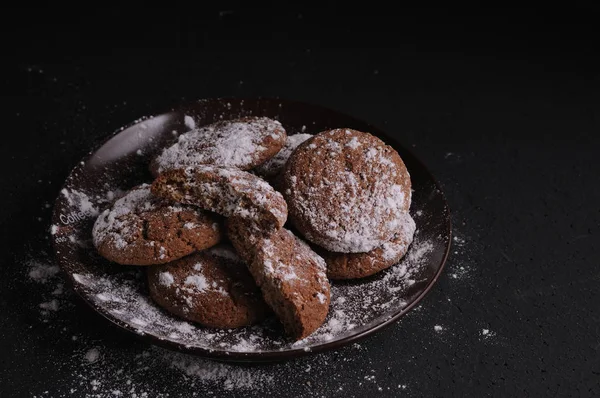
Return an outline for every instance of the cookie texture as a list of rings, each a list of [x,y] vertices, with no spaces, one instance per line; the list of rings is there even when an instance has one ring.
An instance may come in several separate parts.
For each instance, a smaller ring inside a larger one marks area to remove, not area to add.
[[[310,134],[298,133],[300,134],[289,135],[283,148],[273,157],[254,169],[254,172],[258,175],[269,181],[281,173],[290,156],[299,145],[313,136]]]
[[[322,258],[317,254],[304,242],[299,239],[286,229],[282,229],[268,238],[254,237],[230,219],[228,226],[232,232],[230,236],[236,250],[240,253],[244,253],[249,260],[248,264],[250,272],[261,290],[265,301],[275,313],[284,326],[287,335],[296,340],[304,338],[308,336],[322,325],[327,315],[330,301],[330,287],[326,274],[326,265]]]
[[[244,219],[246,223],[267,235],[278,230],[285,224],[287,217],[287,205],[282,195],[276,191],[266,182],[253,174],[235,169],[212,166],[198,166],[191,168],[170,170],[160,175],[152,185],[152,191],[155,195],[171,201],[198,206],[203,209],[212,211],[227,217],[238,217]]]
[[[93,227],[92,234],[94,245],[102,256],[119,264],[140,265],[163,264],[177,259],[199,250],[205,249],[217,244],[223,237],[222,219],[218,215],[202,211],[194,207],[170,203],[152,195],[150,185],[144,184],[132,189],[124,196],[116,201],[113,206],[100,214]]]
[[[354,279],[361,278],[373,275],[398,263],[408,250],[409,247],[412,242],[415,230],[415,222],[409,214],[406,214],[400,228],[391,240],[376,248],[366,253],[338,253],[316,248],[315,249],[324,259],[327,265],[327,275],[330,279],[339,280]]]
[[[249,170],[263,163],[278,153],[285,144],[287,136],[285,130],[279,122],[265,117],[246,117],[238,119],[218,122],[210,125],[194,129],[179,136],[178,141],[170,147],[166,148],[151,162],[150,169],[154,176],[168,170],[184,167],[202,165],[214,165]]]
[[[166,310],[182,318],[213,328],[235,328],[254,324],[262,320],[269,311],[261,296],[260,292],[246,266],[229,245],[221,245],[196,253],[167,264],[149,267],[147,275],[150,293],[153,300]]]
[[[282,181],[282,191],[288,203],[290,220],[302,235],[312,242],[330,251],[346,253],[368,252],[390,241],[401,226],[403,215],[408,211],[411,201],[411,185],[409,173],[397,152],[373,135],[350,129],[336,129],[323,132],[304,142],[294,151],[287,162]]]

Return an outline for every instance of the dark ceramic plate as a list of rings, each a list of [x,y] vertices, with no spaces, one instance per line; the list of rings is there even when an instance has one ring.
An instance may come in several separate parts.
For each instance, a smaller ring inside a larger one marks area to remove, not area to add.
[[[285,359],[336,348],[356,341],[393,322],[414,307],[428,292],[439,277],[450,248],[451,227],[449,210],[440,187],[421,162],[389,135],[367,123],[325,108],[298,102],[273,99],[213,99],[199,101],[150,118],[139,120],[117,132],[78,164],[67,179],[55,205],[51,232],[57,257],[75,290],[93,309],[118,326],[152,343],[183,352],[224,360],[241,361],[268,361]],[[138,184],[152,181],[147,166],[155,152],[195,125],[205,125],[221,119],[235,118],[245,115],[267,116],[280,120],[290,135],[298,132],[317,133],[328,128],[345,127],[373,133],[398,151],[411,174],[413,191],[411,212],[417,224],[415,239],[404,259],[398,264],[375,276],[361,281],[333,284],[330,313],[324,325],[307,339],[294,343],[285,339],[280,326],[275,319],[269,319],[260,325],[232,330],[220,330],[205,328],[178,319],[158,308],[148,297],[143,267],[129,267],[112,264],[98,256],[91,242],[91,228],[97,214],[109,205],[122,192]]]

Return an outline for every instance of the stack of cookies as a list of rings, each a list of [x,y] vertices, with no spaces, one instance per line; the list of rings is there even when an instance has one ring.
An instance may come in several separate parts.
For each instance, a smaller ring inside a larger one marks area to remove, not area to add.
[[[398,153],[373,135],[349,129],[335,129],[315,135],[299,134],[288,136],[279,122],[263,117],[247,117],[193,129],[179,136],[176,142],[161,151],[149,165],[155,181],[135,187],[100,214],[93,227],[93,241],[101,256],[120,264],[146,266],[150,295],[157,304],[173,314],[208,327],[233,328],[256,324],[273,312],[282,323],[287,335],[295,340],[307,337],[325,321],[330,303],[330,280],[355,279],[372,275],[397,263],[405,254],[414,234],[415,224],[408,212],[411,200],[410,177]]]

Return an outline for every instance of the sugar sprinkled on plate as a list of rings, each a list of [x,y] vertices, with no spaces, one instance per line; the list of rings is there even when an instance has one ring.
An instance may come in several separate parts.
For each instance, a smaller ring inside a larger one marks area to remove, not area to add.
[[[49,264],[35,260],[30,260],[29,264],[29,270],[28,275],[30,279],[36,282],[41,283],[46,283],[50,279],[57,275],[60,270],[59,265]]]
[[[200,389],[208,394],[218,395],[227,392],[236,393],[265,391],[276,387],[277,380],[297,370],[292,363],[280,363],[274,366],[250,367],[214,362],[153,347],[135,355],[128,351],[106,347],[100,351],[96,341],[91,341],[84,335],[71,334],[65,335],[81,354],[70,358],[71,363],[58,365],[73,367],[72,381],[63,386],[66,392],[65,396],[75,395],[108,397],[117,396],[144,397],[162,397],[173,396],[168,383],[182,383],[190,386],[190,391]],[[380,374],[355,368],[336,368],[328,353],[304,359],[303,373],[313,381],[306,385],[301,396],[311,396],[317,388],[325,388],[323,394],[352,389],[347,385],[341,386],[335,379],[324,385],[315,381],[332,372],[352,372],[358,383],[373,384],[373,388],[407,390],[410,380],[401,379],[399,385],[387,386]],[[29,260],[24,272],[27,276],[33,268],[50,269],[46,278],[28,277],[32,282],[39,283],[40,290],[52,290],[57,282],[63,284],[60,273],[52,271],[56,266],[51,262],[40,260]],[[164,375],[167,371],[171,372],[164,390],[151,390],[147,379]],[[328,327],[330,332],[343,326],[345,313],[333,313]],[[171,332],[185,335],[194,333],[197,329],[187,322],[180,322]],[[403,280],[411,273],[406,264],[398,264],[390,274]],[[351,294],[337,295],[332,306],[342,308],[352,301]],[[85,284],[84,288],[89,289],[97,283],[97,277],[81,274],[76,278]],[[121,276],[121,284],[134,286],[140,282],[130,271]],[[113,298],[121,294],[115,287],[106,286],[106,294]],[[61,313],[67,314],[67,310],[61,305],[51,322],[59,322]],[[427,250],[417,250],[422,257],[413,256],[412,260],[427,261]],[[346,348],[352,350],[368,350],[368,344],[364,346],[355,344]],[[430,242],[415,240],[415,248],[427,247]],[[342,357],[344,364],[366,355]],[[133,374],[124,370],[122,363],[132,363]],[[245,350],[256,349],[253,345],[246,346],[242,344],[237,348]],[[312,351],[310,344],[299,347],[306,352]],[[179,373],[183,379],[173,379]],[[349,308],[348,313],[354,312]]]
[[[86,352],[84,356],[85,360],[89,363],[93,363],[97,361],[100,357],[100,351],[96,348],[91,348]]]

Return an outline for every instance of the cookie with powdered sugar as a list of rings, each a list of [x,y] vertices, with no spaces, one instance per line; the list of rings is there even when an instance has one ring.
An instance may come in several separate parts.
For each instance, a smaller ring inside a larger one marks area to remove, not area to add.
[[[328,313],[330,300],[330,286],[326,274],[326,265],[322,258],[305,243],[286,229],[282,229],[266,238],[255,235],[243,226],[239,219],[233,218],[228,220],[228,235],[237,251],[246,259],[250,272],[262,292],[264,300],[276,314],[283,325],[287,335],[296,340],[307,337],[322,325]]]
[[[196,206],[222,215],[226,217],[239,217],[265,235],[278,231],[285,223],[287,219],[287,205],[282,195],[262,179],[250,173],[235,169],[202,165],[192,168],[170,170],[162,174],[152,183],[152,192],[157,196],[172,201]]]
[[[320,133],[300,145],[292,154],[287,163],[283,176],[282,191],[288,204],[290,220],[299,232],[308,240],[330,251],[345,253],[359,253],[368,252],[390,241],[403,222],[403,215],[408,211],[411,201],[411,183],[409,174],[401,158],[395,150],[373,135],[350,129],[335,129]]]
[[[200,210],[194,207],[170,203],[151,194],[150,184],[143,184],[132,189],[114,203],[111,208],[107,209],[99,215],[93,227],[92,234],[94,245],[102,256],[119,264],[140,265],[163,264],[177,259],[197,251],[216,245],[222,239],[222,219],[218,215]]]
[[[239,258],[231,247],[226,245],[220,245],[163,265],[156,265],[149,268],[147,273],[150,295],[157,304],[171,313],[184,319],[198,323],[204,326],[216,328],[234,328],[251,325],[260,322],[270,312],[244,262]]]
[[[278,153],[284,146],[287,136],[284,128],[278,121],[264,117],[245,117],[238,119],[218,122],[207,126],[196,128],[179,136],[177,142],[166,148],[151,162],[150,169],[153,175],[156,176],[165,171],[185,167],[204,165],[212,165],[249,170],[260,165]]]
[[[412,242],[415,230],[415,223],[410,215],[406,213],[400,228],[391,240],[376,248],[366,253],[338,253],[316,248],[316,250],[324,259],[327,265],[327,274],[330,279],[338,280],[355,279],[361,278],[373,275],[396,264],[403,258]]]

